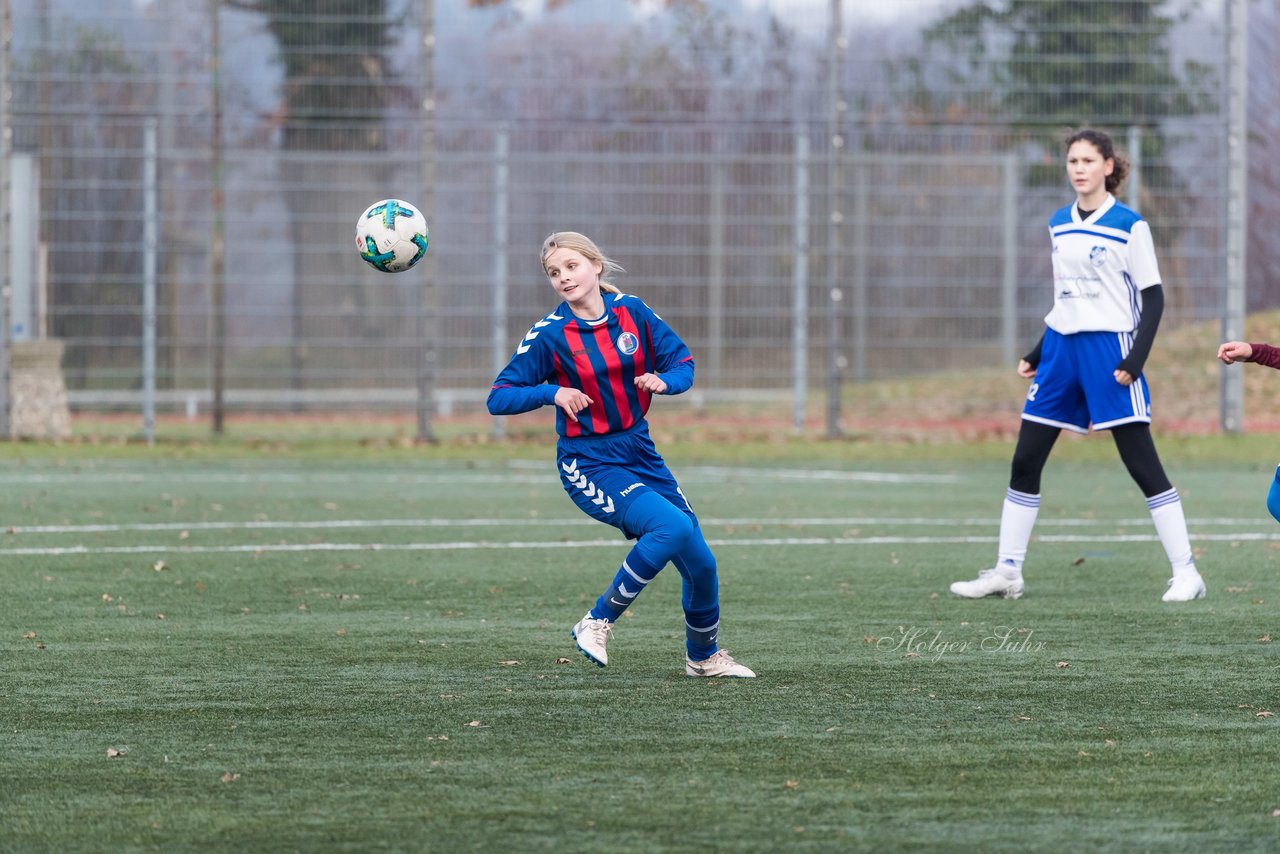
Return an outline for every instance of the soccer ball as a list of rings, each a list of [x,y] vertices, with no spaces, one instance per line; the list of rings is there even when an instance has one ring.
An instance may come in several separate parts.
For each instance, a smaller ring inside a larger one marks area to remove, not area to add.
[[[424,216],[415,206],[398,199],[386,199],[377,202],[367,208],[356,223],[356,246],[361,258],[376,269],[385,272],[402,272],[416,264],[426,253],[428,246],[428,227]]]

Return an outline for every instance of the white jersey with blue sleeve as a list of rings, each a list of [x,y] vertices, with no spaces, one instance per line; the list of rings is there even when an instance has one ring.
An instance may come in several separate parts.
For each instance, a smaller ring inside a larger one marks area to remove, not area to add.
[[[1150,227],[1140,215],[1108,194],[1106,201],[1083,221],[1074,203],[1055,212],[1050,219],[1055,294],[1053,307],[1045,318],[1047,326],[1064,335],[1087,331],[1132,332],[1137,326],[1142,307],[1141,290],[1161,283]]]

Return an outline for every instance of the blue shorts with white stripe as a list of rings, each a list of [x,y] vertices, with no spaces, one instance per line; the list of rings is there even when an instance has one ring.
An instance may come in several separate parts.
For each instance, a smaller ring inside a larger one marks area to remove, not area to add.
[[[1084,332],[1066,335],[1047,329],[1043,341],[1040,363],[1024,404],[1023,419],[1084,433],[1090,429],[1103,430],[1129,423],[1149,423],[1151,419],[1148,388],[1141,375],[1129,387],[1121,384],[1113,378],[1116,367],[1128,353],[1132,343],[1132,334],[1106,331]]]

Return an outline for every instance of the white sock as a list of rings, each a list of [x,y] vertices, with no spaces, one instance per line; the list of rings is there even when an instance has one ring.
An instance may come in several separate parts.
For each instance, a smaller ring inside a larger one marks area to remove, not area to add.
[[[998,568],[1016,575],[1021,575],[1023,563],[1025,559],[1031,534],[1037,517],[1040,504],[1040,495],[1033,495],[1017,491],[1009,488],[1003,503],[998,546]]]
[[[1195,571],[1195,565],[1182,505],[1176,489],[1172,488],[1164,492],[1148,498],[1147,503],[1159,537],[1171,564],[1172,571],[1175,576],[1182,572]]]

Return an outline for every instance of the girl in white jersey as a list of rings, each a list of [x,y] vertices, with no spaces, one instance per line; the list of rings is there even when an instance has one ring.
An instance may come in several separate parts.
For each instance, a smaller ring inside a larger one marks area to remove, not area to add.
[[[1019,362],[1018,374],[1031,380],[1002,511],[996,567],[981,571],[977,579],[952,583],[951,592],[966,599],[997,595],[1016,599],[1024,593],[1022,567],[1040,504],[1041,473],[1060,431],[1110,430],[1123,463],[1143,493],[1173,571],[1163,601],[1187,601],[1204,597],[1205,583],[1196,568],[1179,495],[1166,476],[1150,433],[1150,402],[1142,372],[1163,311],[1163,293],[1150,228],[1138,213],[1118,202],[1112,194],[1122,184],[1129,166],[1104,132],[1085,129],[1068,138],[1066,172],[1078,198],[1050,218],[1055,299],[1041,341]]]

